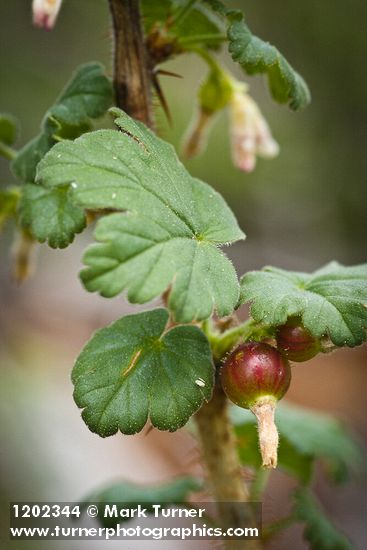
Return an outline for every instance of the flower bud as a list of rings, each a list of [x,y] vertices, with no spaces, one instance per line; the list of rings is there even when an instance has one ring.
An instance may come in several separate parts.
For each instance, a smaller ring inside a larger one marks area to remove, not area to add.
[[[246,172],[251,172],[255,168],[257,156],[268,158],[273,158],[278,154],[279,150],[278,144],[273,138],[268,125],[256,103],[248,94],[239,90],[233,92],[230,107],[230,111],[231,123],[230,130],[232,146],[232,156],[234,164],[240,169]]]
[[[50,30],[53,28],[61,6],[62,0],[33,0],[33,6],[32,4],[33,14],[33,22],[35,26]]]
[[[227,106],[232,96],[232,86],[230,77],[217,65],[213,65],[208,75],[201,85],[199,92],[199,107],[187,131],[183,141],[182,151],[185,158],[189,159],[202,153],[206,147],[209,131],[217,113]]]

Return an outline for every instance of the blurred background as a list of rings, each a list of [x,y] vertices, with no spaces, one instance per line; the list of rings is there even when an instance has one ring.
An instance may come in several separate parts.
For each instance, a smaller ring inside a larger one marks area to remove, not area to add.
[[[268,264],[289,269],[311,271],[332,259],[348,264],[366,262],[366,150],[367,80],[365,66],[367,43],[363,26],[367,16],[367,4],[362,0],[354,0],[347,5],[340,0],[296,2],[289,0],[231,2],[245,9],[252,32],[275,44],[306,79],[313,94],[313,103],[301,114],[272,103],[263,77],[250,78],[251,93],[260,105],[282,150],[277,160],[259,161],[255,172],[247,176],[233,168],[230,159],[227,112],[216,120],[205,155],[186,164],[192,173],[210,183],[224,195],[248,237],[228,250],[239,274]],[[20,288],[11,280],[9,251],[13,230],[9,225],[0,242],[0,350],[1,372],[0,399],[0,530],[7,523],[7,502],[19,500],[77,500],[97,486],[124,477],[139,482],[156,482],[184,472],[199,473],[201,468],[195,443],[186,433],[143,433],[133,438],[120,435],[104,440],[86,430],[72,398],[70,371],[78,352],[94,330],[133,310],[121,297],[108,301],[82,290],[78,277],[82,252],[91,238],[90,230],[77,238],[74,245],[62,251],[54,251],[43,245],[38,248],[36,275]],[[0,1],[0,111],[14,113],[21,122],[20,146],[37,133],[43,115],[78,64],[98,59],[111,71],[110,25],[107,2],[100,0],[65,0],[55,30],[49,33],[31,27],[31,2],[27,0]],[[361,348],[321,357],[295,368],[289,399],[297,403],[333,413],[347,422],[362,441],[367,439],[365,395],[367,384],[366,349]],[[191,56],[170,63],[165,67],[182,75],[183,79],[161,78],[175,123],[171,129],[158,108],[158,124],[161,135],[178,146],[193,113],[196,89],[206,70],[202,62]],[[364,477],[346,486],[333,488],[317,477],[318,495],[336,523],[353,541],[356,548],[366,548],[366,482]],[[278,517],[287,507],[287,497],[293,481],[278,471],[272,477],[264,508],[266,518]],[[290,546],[295,550],[307,548],[301,539],[302,528],[296,527],[272,543],[274,550]],[[117,547],[117,543],[95,542],[68,543],[69,548],[93,548]],[[64,548],[61,542],[24,543],[26,548]],[[13,181],[6,162],[0,159],[0,183]],[[153,543],[130,543],[128,548],[150,548]],[[222,58],[230,70],[243,77],[227,57]],[[2,542],[2,547],[23,548],[21,543]],[[174,543],[174,547],[191,548],[190,543]],[[158,544],[173,549],[170,542]]]

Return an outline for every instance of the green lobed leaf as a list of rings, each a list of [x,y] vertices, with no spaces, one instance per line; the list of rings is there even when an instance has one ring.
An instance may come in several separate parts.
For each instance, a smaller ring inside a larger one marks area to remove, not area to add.
[[[48,241],[49,246],[53,248],[63,248],[72,242],[76,233],[80,233],[84,228],[86,224],[85,214],[83,209],[71,203],[68,199],[68,188],[59,188],[49,189],[40,185],[30,184],[26,184],[22,189],[22,194],[19,206],[19,210],[20,222],[24,228],[29,229],[33,237],[42,243]]]
[[[314,496],[308,489],[299,489],[294,494],[295,504],[293,514],[295,519],[305,524],[304,537],[310,544],[310,550],[352,550],[353,547],[350,541],[340,532],[336,528],[324,514],[324,512]]]
[[[309,88],[300,74],[296,72],[276,47],[262,40],[253,34],[245,22],[244,16],[241,11],[227,8],[224,3],[218,0],[204,0],[213,10],[228,20],[228,47],[234,61],[239,63],[248,74],[263,73],[267,75],[271,93],[274,99],[280,103],[288,103],[293,110],[298,110],[307,106],[311,99]]]
[[[278,456],[279,466],[283,468],[299,478],[303,484],[310,483],[314,460],[320,459],[326,465],[328,474],[337,482],[345,481],[352,474],[358,472],[362,466],[362,456],[361,451],[357,443],[347,431],[341,422],[329,415],[317,412],[283,402],[278,404],[276,412],[276,423],[280,436],[280,442]],[[261,460],[259,451],[255,417],[251,412],[237,407],[233,407],[232,416],[239,441],[239,450],[240,456],[244,463],[257,467],[261,466]]]
[[[111,527],[125,520],[120,517],[117,518],[106,516],[102,513],[106,505],[119,504],[120,507],[127,508],[133,508],[140,504],[151,514],[154,510],[152,506],[159,504],[164,505],[181,504],[185,503],[191,492],[199,491],[203,486],[200,480],[189,476],[185,476],[157,485],[143,486],[127,481],[122,481],[93,492],[85,498],[82,504],[84,508],[89,504],[93,503],[97,505],[100,513],[98,518],[103,525],[107,527]]]
[[[97,331],[78,358],[72,373],[72,380],[75,386],[74,397],[76,404],[83,409],[82,416],[91,431],[103,437],[111,436],[119,430],[125,434],[133,434],[138,432],[144,427],[149,417],[153,426],[163,430],[174,431],[183,426],[205,401],[210,399],[213,387],[214,371],[209,344],[204,334],[197,326],[178,326],[166,331],[169,314],[164,308],[150,311],[124,317],[108,327]]]
[[[366,340],[367,314],[367,264],[351,267],[346,267],[335,262],[331,262],[319,270],[311,274],[296,272],[291,272],[269,266],[260,271],[249,272],[241,279],[241,292],[240,303],[251,302],[251,314],[256,321],[269,325],[276,326],[284,324],[289,316],[301,315],[304,326],[316,337],[328,336],[336,346],[345,346],[353,347],[359,345]]]
[[[126,214],[116,213],[98,220],[95,235],[100,244],[94,245],[87,250],[84,261],[87,266],[80,274],[87,290],[100,292],[103,296],[111,297],[126,289],[130,302],[145,303],[160,295],[171,285],[168,305],[179,322],[187,322],[208,318],[215,307],[220,317],[232,313],[239,295],[238,282],[234,268],[218,247],[244,237],[232,213],[221,196],[206,184],[192,177],[180,162],[172,146],[157,137],[142,124],[135,121],[117,108],[111,111],[118,116],[116,123],[123,131],[103,130],[86,134],[73,143],[67,142],[56,145],[39,165],[38,178],[46,186],[53,188],[70,184],[70,196],[75,203],[84,208],[100,209],[129,210]]]
[[[270,90],[272,95],[275,100],[281,103],[288,103],[292,109],[297,110],[304,108],[310,101],[310,93],[306,83],[303,79],[292,67],[282,55],[277,48],[253,35],[244,20],[243,15],[239,12],[234,12],[229,17],[231,22],[228,29],[229,47],[230,52],[234,61],[238,62],[248,74],[264,73],[267,74]]]
[[[11,115],[3,113],[0,113],[0,142],[6,145],[13,145],[17,138],[18,132],[18,124],[16,119]]]
[[[47,119],[54,119],[60,123],[72,126],[78,126],[104,114],[110,106],[112,102],[112,88],[111,83],[104,73],[104,67],[98,63],[89,63],[79,67],[55,103],[48,112],[44,124],[47,124]]]
[[[105,113],[112,102],[112,85],[105,75],[103,66],[98,63],[91,63],[79,67],[55,103],[46,113],[43,120],[40,134],[24,146],[19,152],[12,164],[13,170],[16,176],[23,181],[30,183],[34,181],[38,163],[46,153],[57,141],[59,136],[65,138],[71,133],[72,137],[76,137],[89,129],[89,119],[98,117]]]
[[[0,231],[6,222],[11,218],[15,216],[17,206],[19,198],[19,193],[18,189],[14,188],[8,188],[10,189],[0,190]]]

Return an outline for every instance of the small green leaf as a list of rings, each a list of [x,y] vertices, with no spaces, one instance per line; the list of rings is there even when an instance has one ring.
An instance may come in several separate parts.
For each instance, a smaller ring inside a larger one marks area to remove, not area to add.
[[[192,326],[177,326],[165,332],[169,312],[163,309],[157,310],[126,316],[106,328],[97,331],[78,358],[72,373],[72,379],[75,386],[74,397],[77,405],[83,409],[82,417],[91,431],[105,437],[115,434],[118,430],[126,434],[133,434],[142,430],[149,417],[153,426],[163,430],[174,431],[183,426],[199,407],[212,396],[214,372],[209,344],[205,336],[199,328]]]
[[[254,319],[258,322],[273,326],[283,325],[290,316],[301,316],[304,326],[316,337],[328,336],[336,346],[345,346],[353,347],[361,344],[367,338],[367,264],[351,267],[345,267],[335,262],[331,262],[321,269],[311,274],[296,272],[290,272],[268,266],[261,271],[248,272],[241,280],[241,294],[240,303],[252,302],[251,313]]]
[[[296,520],[305,524],[304,537],[310,544],[310,550],[352,550],[353,547],[350,541],[346,538],[344,534],[340,533],[325,515],[319,503],[310,491],[306,489],[299,489],[294,493],[295,504],[293,514]]]
[[[115,121],[122,131],[103,130],[87,134],[73,142],[61,143],[54,147],[39,165],[38,179],[51,188],[70,184],[72,201],[85,208],[100,209],[129,210],[128,214],[113,214],[98,221],[95,238],[102,243],[87,250],[84,261],[88,267],[82,273],[82,280],[89,291],[98,291],[104,296],[111,297],[126,289],[131,302],[144,303],[158,296],[170,286],[169,306],[178,321],[187,322],[208,318],[215,307],[220,317],[232,313],[238,297],[238,282],[233,266],[217,247],[244,237],[232,213],[220,195],[206,184],[192,177],[178,160],[173,147],[158,138],[143,125],[134,121],[120,110],[112,110],[120,117]]]
[[[57,142],[59,138],[75,138],[90,129],[89,119],[98,117],[105,113],[112,101],[112,87],[110,82],[104,74],[103,66],[98,63],[93,63],[80,66],[55,103],[45,114],[42,124],[41,133],[22,148],[13,162],[12,167],[16,176],[24,182],[34,182],[37,164],[43,157]]]
[[[292,67],[282,55],[277,48],[253,35],[245,22],[243,12],[227,8],[225,4],[219,0],[205,0],[212,10],[228,20],[228,47],[234,61],[238,62],[248,74],[263,73],[267,74],[270,90],[274,99],[280,103],[288,103],[293,110],[298,110],[307,106],[311,99],[310,92],[305,81]]]
[[[158,2],[151,2],[151,0],[142,0],[142,11],[146,34],[155,33],[159,27],[163,38],[173,42],[175,54],[181,49],[185,49],[185,44],[190,43],[190,45],[204,45],[210,48],[217,48],[223,41],[223,34],[224,26],[222,21],[209,9],[204,5],[197,3],[190,8],[181,18],[180,16],[183,8],[188,0],[166,0]]]
[[[119,504],[120,508],[134,508],[139,504],[150,513],[154,512],[153,505],[161,504],[167,506],[174,504],[184,504],[192,492],[199,491],[202,487],[201,481],[190,476],[185,476],[158,485],[148,486],[143,486],[132,483],[128,481],[122,481],[93,492],[85,498],[82,504],[83,508],[92,503],[97,505],[100,513],[98,518],[103,525],[111,528],[125,519],[120,517],[116,518],[108,516],[102,513],[107,505]]]
[[[313,460],[320,459],[326,464],[328,474],[337,482],[345,481],[350,474],[358,472],[362,465],[362,457],[360,448],[341,423],[331,416],[283,402],[278,404],[276,414],[276,423],[280,436],[280,442],[278,456],[279,465],[299,478],[301,482],[307,484],[311,480]],[[256,423],[253,413],[234,406],[232,415],[239,441],[239,449],[240,455],[245,463],[258,467],[261,463],[257,440]]]
[[[253,35],[244,20],[243,14],[239,12],[231,12],[229,16],[230,24],[228,29],[229,47],[230,52],[234,61],[238,62],[248,74],[263,73],[267,74],[270,88],[273,98],[280,103],[288,103],[292,109],[297,110],[304,108],[310,101],[310,93],[306,83],[301,76],[297,73],[280,53],[277,48]]]
[[[112,89],[110,81],[105,77],[103,65],[96,63],[91,63],[79,67],[55,103],[48,112],[44,124],[47,124],[47,119],[54,119],[60,123],[72,126],[78,126],[89,121],[103,115],[111,105],[112,101]]]
[[[0,113],[0,142],[8,146],[13,145],[17,138],[18,132],[18,124],[15,118],[11,115]]]
[[[19,198],[19,191],[14,188],[10,188],[5,190],[0,190],[0,231],[8,220],[10,218],[15,216],[17,206]]]
[[[84,211],[79,207],[74,205],[68,200],[68,188],[59,188],[49,189],[40,185],[28,184],[22,187],[22,195],[19,206],[20,220],[23,227],[29,229],[33,237],[37,239],[40,243],[47,241],[52,248],[63,248],[72,242],[76,233],[80,233],[84,228],[86,224]]]

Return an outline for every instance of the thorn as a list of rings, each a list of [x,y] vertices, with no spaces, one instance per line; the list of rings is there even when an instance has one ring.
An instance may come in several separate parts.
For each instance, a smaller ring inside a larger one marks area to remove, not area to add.
[[[172,125],[172,119],[170,111],[168,105],[161,87],[157,78],[155,74],[153,74],[153,85],[156,92],[161,105],[169,123],[171,127]]]
[[[183,76],[177,73],[170,71],[169,71],[162,69],[157,69],[155,72],[156,75],[172,76],[173,77],[179,78],[183,78]]]

